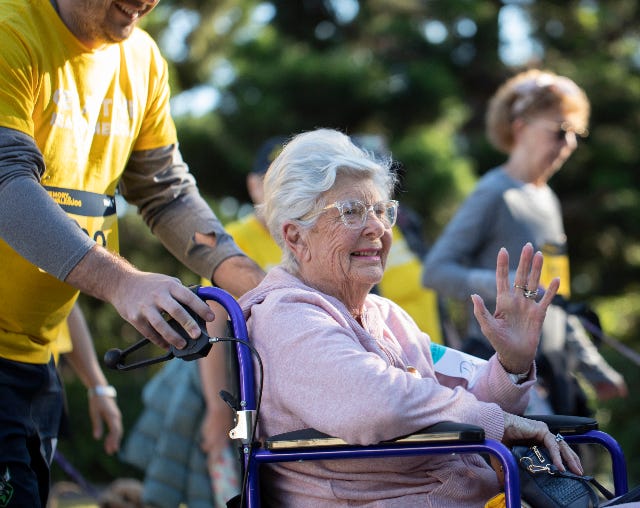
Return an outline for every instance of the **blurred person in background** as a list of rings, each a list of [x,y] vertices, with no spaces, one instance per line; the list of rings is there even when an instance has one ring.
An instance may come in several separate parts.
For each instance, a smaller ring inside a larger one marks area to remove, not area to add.
[[[144,409],[127,435],[119,457],[123,461],[138,468],[144,473],[140,497],[145,505],[160,508],[174,508],[183,504],[190,507],[222,508],[240,490],[239,481],[240,470],[235,447],[228,434],[233,426],[232,411],[219,395],[221,389],[229,390],[226,376],[224,346],[215,345],[206,357],[190,362],[170,361],[149,380],[142,390]],[[211,336],[226,335],[209,330]],[[216,309],[217,320],[223,315]]]
[[[122,416],[116,400],[117,394],[115,388],[109,384],[106,377],[99,364],[91,333],[83,312],[77,301],[66,321],[66,325],[61,328],[59,337],[53,344],[53,354],[56,364],[60,366],[60,360],[67,362],[78,377],[87,390],[89,414],[94,439],[101,439],[104,435],[104,449],[107,454],[111,455],[118,452],[123,432]],[[59,437],[72,437],[71,431],[68,427],[68,416],[64,413]]]
[[[571,284],[567,243],[560,201],[548,184],[549,179],[559,170],[578,146],[578,137],[587,135],[590,106],[586,93],[569,78],[547,71],[534,69],[519,73],[502,84],[490,100],[486,116],[486,134],[493,146],[508,156],[504,163],[486,173],[446,227],[424,260],[422,283],[443,295],[468,302],[470,294],[477,293],[488,302],[495,302],[496,295],[494,258],[500,247],[512,252],[528,241],[544,254],[544,266],[540,283],[543,290],[555,276],[561,279],[559,295],[569,300]],[[551,305],[547,311],[537,358],[540,398],[545,404],[530,408],[531,413],[553,412],[558,414],[591,415],[587,399],[576,378],[578,372],[591,384],[600,400],[627,396],[627,387],[623,378],[603,358],[576,316],[569,314],[560,305]],[[468,327],[463,350],[478,357],[489,358],[494,350],[483,336],[473,315],[470,301]],[[517,262],[512,258],[510,267],[512,282]]]
[[[263,186],[264,176],[270,164],[281,151],[288,138],[284,136],[275,136],[266,140],[260,147],[256,153],[251,171],[246,175],[246,186],[248,194],[254,207],[253,212],[225,225],[225,228],[242,250],[266,271],[280,263],[282,256],[281,250],[271,236],[261,216],[256,213],[255,206],[262,203],[264,194]]]

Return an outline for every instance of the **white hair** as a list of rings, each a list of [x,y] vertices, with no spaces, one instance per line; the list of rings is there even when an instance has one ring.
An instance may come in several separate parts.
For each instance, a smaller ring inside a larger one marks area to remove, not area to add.
[[[396,181],[396,176],[391,170],[392,162],[391,158],[379,159],[372,153],[357,147],[348,136],[336,130],[328,129],[318,129],[297,135],[286,144],[281,152],[271,164],[266,174],[264,184],[264,203],[258,208],[264,218],[270,233],[282,250],[283,254],[282,263],[288,271],[295,271],[297,264],[296,258],[286,245],[283,236],[283,226],[287,221],[296,220],[304,227],[311,227],[317,219],[300,220],[306,215],[325,205],[320,196],[334,186],[337,175],[360,176],[371,180],[385,200],[390,198]]]

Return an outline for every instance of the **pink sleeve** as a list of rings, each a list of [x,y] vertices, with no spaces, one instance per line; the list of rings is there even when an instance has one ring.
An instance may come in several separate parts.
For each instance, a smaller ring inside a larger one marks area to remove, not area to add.
[[[367,350],[350,327],[348,319],[321,297],[300,299],[294,292],[272,293],[259,305],[253,307],[249,322],[250,334],[262,356],[265,366],[265,403],[262,419],[266,434],[311,427],[353,443],[370,444],[413,432],[443,420],[471,423],[483,427],[490,437],[502,438],[504,424],[503,411],[494,402],[479,402],[473,394],[461,387],[451,388],[440,385],[436,378],[429,358],[424,357],[419,370],[422,377],[416,377],[402,368],[391,366],[381,356]],[[415,356],[420,348],[414,348],[410,353]]]

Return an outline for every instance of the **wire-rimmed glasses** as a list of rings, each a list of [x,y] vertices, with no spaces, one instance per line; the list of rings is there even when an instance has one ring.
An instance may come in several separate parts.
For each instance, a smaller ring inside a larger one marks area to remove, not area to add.
[[[321,209],[306,216],[307,219],[311,218],[335,207],[339,212],[342,223],[347,227],[351,229],[356,229],[364,227],[369,213],[372,212],[377,219],[388,229],[392,228],[396,224],[398,206],[399,204],[397,200],[386,200],[377,202],[369,205],[359,200],[348,200],[330,204]]]

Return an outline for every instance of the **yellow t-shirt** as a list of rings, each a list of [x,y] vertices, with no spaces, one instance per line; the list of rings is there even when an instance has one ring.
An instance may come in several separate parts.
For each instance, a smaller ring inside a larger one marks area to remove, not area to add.
[[[114,194],[118,182],[132,151],[163,147],[176,142],[176,130],[170,115],[167,66],[156,45],[147,33],[136,28],[126,41],[97,50],[89,50],[76,39],[62,22],[48,0],[0,0],[0,126],[15,129],[33,137],[47,164],[41,182],[52,197],[84,231],[102,245],[117,252],[117,226]],[[50,356],[49,343],[56,338],[77,297],[75,289],[41,270],[20,256],[0,239],[1,278],[0,297],[4,307],[0,316],[0,356],[30,363],[46,363]]]
[[[61,355],[71,352],[73,349],[71,335],[67,320],[64,320],[60,327],[58,327],[58,337],[50,343],[51,352],[54,358],[55,363],[57,364]]]
[[[554,278],[560,278],[560,285],[557,293],[567,299],[571,298],[570,285],[570,264],[568,256],[566,252],[566,245],[559,246],[546,243],[540,249],[544,257],[544,261],[540,278],[540,284],[546,288]]]
[[[281,262],[282,258],[282,251],[272,237],[267,229],[257,218],[253,213],[239,220],[225,225],[226,231],[232,236],[237,244],[243,252],[257,263],[263,270],[267,271]]]
[[[384,275],[379,285],[380,294],[393,301],[405,310],[413,319],[421,330],[429,334],[432,341],[441,344],[443,340],[437,294],[433,291],[422,286],[421,281],[422,266],[419,259],[410,248],[398,226],[392,229],[393,237],[393,242],[388,256]]]
[[[401,306],[414,320],[423,331],[429,334],[432,341],[439,343],[443,342],[437,296],[434,291],[421,287],[421,273],[422,267],[420,261],[411,250],[398,227],[393,227],[393,243],[387,261],[385,273],[379,285],[380,294]],[[233,237],[240,248],[262,268],[267,271],[274,266],[280,264],[282,256],[280,249],[267,230],[253,214],[227,225],[226,229]]]

